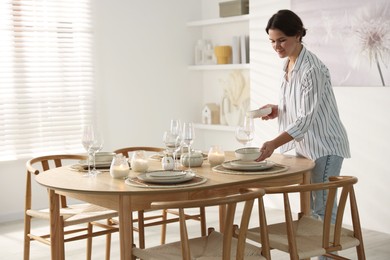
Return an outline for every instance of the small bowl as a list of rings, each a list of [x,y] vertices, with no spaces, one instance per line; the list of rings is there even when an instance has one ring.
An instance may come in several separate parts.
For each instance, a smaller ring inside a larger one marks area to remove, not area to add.
[[[244,161],[253,161],[257,159],[260,155],[261,154],[260,149],[261,148],[255,147],[245,147],[247,148],[242,148],[235,150],[235,155],[237,159]]]
[[[95,157],[95,161],[98,163],[112,162],[113,158],[115,155],[115,153],[111,152],[100,152],[96,153]]]

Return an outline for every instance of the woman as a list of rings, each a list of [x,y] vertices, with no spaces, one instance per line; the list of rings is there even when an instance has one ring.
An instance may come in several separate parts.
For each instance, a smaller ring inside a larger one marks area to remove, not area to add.
[[[286,58],[284,69],[284,76],[281,83],[280,100],[278,105],[269,104],[262,107],[272,107],[272,113],[262,117],[263,121],[278,117],[280,134],[275,139],[265,142],[261,148],[262,155],[256,161],[261,161],[271,156],[275,149],[279,147],[282,153],[295,148],[298,155],[315,160],[315,166],[312,173],[312,183],[326,182],[330,176],[339,176],[343,160],[350,157],[349,144],[346,131],[340,120],[335,97],[332,88],[330,75],[327,67],[312,53],[303,46],[302,39],[305,35],[306,31],[300,18],[293,12],[289,10],[280,10],[269,19],[266,30],[273,47],[280,58]],[[320,192],[313,194],[312,209],[315,216],[323,218],[325,206],[326,194]]]

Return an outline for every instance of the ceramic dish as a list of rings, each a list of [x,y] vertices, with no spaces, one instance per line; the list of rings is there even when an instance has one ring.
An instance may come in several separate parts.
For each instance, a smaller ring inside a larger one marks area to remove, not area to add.
[[[244,161],[253,161],[257,159],[261,155],[260,148],[258,147],[244,147],[246,148],[242,148],[235,150],[235,154],[236,158],[241,160]]]
[[[95,162],[96,167],[110,167],[111,165],[111,161],[108,161],[104,162]],[[79,164],[82,166],[88,166],[88,162],[85,160],[81,160],[80,162],[79,160]],[[91,159],[90,164],[92,166],[93,166],[93,162]]]
[[[195,177],[195,173],[189,172],[185,172],[185,174],[184,175],[180,175],[174,176],[170,178],[168,177],[150,177],[150,175],[148,175],[152,172],[148,172],[147,173],[143,173],[137,176],[137,178],[145,182],[153,183],[166,184],[182,183],[183,182],[189,181]],[[167,174],[167,171],[155,171],[153,173],[157,176],[156,173],[161,172],[158,174]]]
[[[272,110],[272,108],[271,107],[268,107],[259,109],[255,110],[252,110],[247,112],[246,115],[253,118],[258,118],[271,114]]]
[[[255,161],[247,161],[237,160],[233,160],[235,161],[230,161],[230,163],[231,165],[241,167],[241,166],[246,167],[261,167],[268,163],[266,162],[268,161],[263,161],[259,162]]]
[[[238,164],[237,166],[237,161],[239,160],[234,160],[232,161],[227,161],[221,164],[222,166],[223,167],[227,169],[240,171],[260,171],[272,168],[275,164],[273,162],[269,161],[265,161],[258,165],[246,165]]]
[[[169,179],[173,179],[182,178],[186,176],[187,172],[183,171],[154,171],[146,173],[146,177],[148,178],[157,179],[165,179],[165,180]]]

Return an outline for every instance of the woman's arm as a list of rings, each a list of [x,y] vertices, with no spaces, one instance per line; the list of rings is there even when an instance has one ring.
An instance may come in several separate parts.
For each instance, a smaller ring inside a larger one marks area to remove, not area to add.
[[[289,141],[293,140],[293,137],[291,136],[286,132],[282,132],[281,134],[274,139],[270,141],[265,142],[261,148],[260,149],[261,154],[260,157],[255,161],[262,161],[269,157],[273,154],[274,150],[283,145],[284,144],[288,143]]]

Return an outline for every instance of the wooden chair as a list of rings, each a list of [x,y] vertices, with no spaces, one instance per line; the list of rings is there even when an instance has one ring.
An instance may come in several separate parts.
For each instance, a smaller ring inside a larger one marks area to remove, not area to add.
[[[356,177],[346,176],[330,177],[329,182],[317,184],[266,188],[266,194],[282,194],[284,202],[285,222],[271,225],[268,226],[268,230],[270,247],[276,249],[286,252],[290,254],[290,259],[304,259],[316,256],[324,255],[334,259],[347,259],[334,254],[335,252],[354,247],[356,247],[357,256],[360,260],[365,259],[365,255],[362,235],[357,205],[353,185],[358,182]],[[323,190],[328,192],[324,220],[319,220],[309,216],[303,216],[296,220],[293,220],[289,197],[291,193],[310,192],[317,190]],[[346,204],[349,199],[350,205],[350,214],[352,221],[352,230],[343,227],[342,225]],[[248,231],[248,238],[261,243],[261,238],[258,234],[259,228],[253,228]],[[335,199],[336,201],[339,192],[338,207],[335,224],[331,224],[332,210]]]
[[[111,233],[118,232],[118,228],[113,225],[112,218],[118,216],[117,212],[91,204],[85,203],[67,205],[67,199],[65,196],[60,196],[61,210],[60,208],[61,222],[57,224],[62,226],[63,243],[83,239],[87,239],[87,255],[86,259],[91,259],[92,249],[92,238],[96,236],[106,235],[106,259],[110,259]],[[46,219],[50,224],[50,213],[48,209],[37,210],[32,209],[33,201],[33,192],[31,180],[42,171],[45,171],[55,167],[61,167],[64,161],[69,163],[81,160],[85,160],[86,157],[81,155],[51,155],[47,156],[37,157],[27,161],[26,166],[27,170],[26,181],[25,211],[24,232],[24,259],[27,260],[30,258],[30,241],[35,240],[50,245],[50,234],[39,235],[31,233],[32,222],[34,218],[39,219]],[[40,164],[40,170],[34,166]],[[95,232],[93,226],[99,227]],[[106,223],[102,222],[96,222],[103,219]],[[80,225],[85,223],[85,226]]]
[[[267,241],[265,215],[263,201],[264,189],[250,190],[246,189],[234,194],[228,195],[223,194],[210,196],[208,191],[199,192],[199,199],[167,202],[153,202],[151,205],[152,210],[173,208],[179,210],[180,226],[180,241],[145,249],[133,248],[133,255],[142,259],[182,259],[186,260],[195,259],[222,259],[226,260],[235,259],[269,259],[269,248],[265,247],[261,248],[253,245],[246,242],[246,234],[250,221],[252,208],[255,200],[258,199],[260,212],[262,212],[260,220],[261,225],[263,228],[261,234],[263,240]],[[184,210],[188,208],[215,206],[221,205],[226,205],[226,215],[223,222],[224,233],[217,232],[213,228],[209,228],[209,235],[189,239],[187,231],[186,218]],[[233,237],[233,224],[236,213],[236,207],[239,202],[243,202],[243,210],[241,215],[240,230],[237,237]]]
[[[177,211],[172,210],[168,209],[164,209],[160,214],[150,214],[145,217],[145,211],[138,211],[138,218],[134,218],[133,221],[138,223],[138,227],[134,227],[134,231],[138,231],[139,235],[139,248],[145,248],[145,227],[156,226],[161,225],[162,228],[161,233],[161,244],[165,244],[166,240],[166,225],[169,223],[179,222],[179,217],[172,218],[168,218],[168,213],[177,216],[179,215]],[[162,153],[164,150],[164,148],[154,147],[141,146],[137,147],[128,147],[115,150],[114,153],[118,154],[122,154],[129,159],[130,153],[138,150],[142,150],[147,152],[151,152]],[[202,236],[206,235],[205,208],[200,208],[199,214],[186,214],[186,218],[195,220],[200,221],[201,227],[201,232]]]

